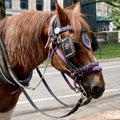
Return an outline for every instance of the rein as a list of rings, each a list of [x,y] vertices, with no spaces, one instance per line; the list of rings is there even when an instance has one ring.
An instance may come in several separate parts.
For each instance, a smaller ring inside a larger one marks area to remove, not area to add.
[[[57,101],[66,107],[70,107],[70,106],[64,103],[58,98],[57,97],[53,92],[47,83],[42,74],[38,67],[37,66],[36,70],[39,76],[46,88],[53,97],[53,99],[54,97],[56,101]]]
[[[66,113],[65,115],[61,116],[57,117],[59,116],[53,116],[48,114],[44,112],[35,105],[29,96],[26,92],[25,89],[23,92],[29,101],[32,106],[37,110],[42,113],[42,114],[51,118],[63,118],[68,116],[72,114],[78,110],[78,108],[88,104],[91,100],[91,96],[90,98],[88,98],[85,96],[83,94],[77,103],[70,111],[71,112]],[[50,92],[51,92],[51,90],[46,82],[39,69],[40,68],[36,68],[36,72],[37,71],[39,76],[48,90]],[[62,102],[57,98],[58,100],[57,101],[67,107],[71,107]],[[53,93],[52,94],[50,93],[55,99],[56,99],[56,96],[52,95]]]
[[[85,97],[81,97],[77,104],[72,108],[70,112],[64,115],[59,117],[57,116],[53,116],[46,113],[41,110],[43,109],[38,108],[34,103],[28,94],[25,89],[28,87],[26,86],[25,85],[26,82],[28,85],[28,83],[31,79],[32,75],[32,71],[31,74],[25,79],[25,83],[24,81],[22,83],[21,80],[19,80],[12,69],[10,65],[9,60],[6,53],[4,46],[1,40],[0,41],[0,56],[1,54],[0,58],[1,62],[0,60],[0,69],[2,72],[2,63],[7,63],[4,65],[6,65],[6,69],[8,69],[8,71],[7,71],[12,80],[12,81],[5,77],[7,76],[4,75],[5,78],[0,81],[2,85],[13,87],[17,87],[15,86],[19,87],[19,88],[23,93],[29,102],[36,110],[40,112],[44,115],[48,117],[55,118],[61,118],[66,117],[71,114],[75,112],[79,107],[84,105],[84,103],[89,103],[88,98],[86,102],[85,98],[87,97],[83,98]],[[71,107],[61,101],[57,98],[49,87],[41,73],[37,67],[36,69],[41,79],[46,87],[50,93],[58,102],[67,107]],[[3,61],[4,58],[4,62]]]

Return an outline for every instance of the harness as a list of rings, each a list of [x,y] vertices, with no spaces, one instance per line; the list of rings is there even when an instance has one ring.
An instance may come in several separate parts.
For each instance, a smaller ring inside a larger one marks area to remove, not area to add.
[[[6,51],[3,43],[1,39],[0,40],[0,84],[4,85],[2,86],[13,87],[23,87],[24,89],[24,86],[28,86],[28,84],[32,77],[32,72],[25,78],[21,80],[17,78],[17,77],[14,72],[11,68],[11,66],[9,62],[9,59],[8,59]]]

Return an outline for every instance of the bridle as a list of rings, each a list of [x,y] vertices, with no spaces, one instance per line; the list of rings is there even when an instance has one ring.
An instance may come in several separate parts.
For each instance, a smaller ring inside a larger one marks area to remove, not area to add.
[[[87,97],[87,94],[85,90],[83,89],[84,87],[79,83],[81,83],[80,76],[84,76],[82,75],[94,72],[98,72],[102,70],[101,66],[98,65],[100,64],[96,61],[81,67],[76,67],[70,60],[71,57],[72,59],[75,55],[75,48],[74,43],[71,36],[68,36],[64,38],[61,37],[61,33],[68,31],[72,31],[72,27],[70,26],[61,27],[56,15],[54,15],[51,20],[48,32],[48,40],[45,46],[45,48],[50,44],[49,52],[48,56],[50,60],[50,61],[52,65],[52,58],[54,54],[56,54],[60,57],[63,62],[69,66],[69,70],[68,68],[63,68],[65,69],[71,73],[72,77],[74,80],[74,87],[71,87],[71,85],[69,85],[72,89],[76,91],[76,89],[81,89],[81,87],[86,95]],[[85,33],[86,32],[82,31],[82,41],[86,48],[87,47],[89,49],[91,48],[91,44],[89,39]],[[67,78],[66,78],[64,73],[62,73],[62,74],[66,81]],[[67,83],[69,84],[69,82],[67,79]],[[78,82],[80,88],[78,88]],[[59,49],[60,47],[61,51]],[[59,64],[59,59],[58,62]]]

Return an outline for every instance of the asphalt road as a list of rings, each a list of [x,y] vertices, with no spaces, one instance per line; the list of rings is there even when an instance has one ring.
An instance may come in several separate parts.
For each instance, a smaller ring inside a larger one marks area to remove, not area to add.
[[[106,89],[102,97],[98,99],[94,100],[92,100],[89,104],[85,106],[80,108],[77,112],[70,116],[66,118],[58,119],[61,120],[76,120],[77,118],[81,118],[81,119],[91,115],[95,114],[99,115],[99,113],[103,115],[103,114],[106,115],[109,111],[109,117],[108,115],[109,118],[111,114],[115,113],[115,119],[120,119],[120,71],[120,60],[116,61],[112,61],[100,62],[103,68],[103,73],[106,85]],[[27,90],[28,93],[37,106],[50,115],[59,116],[63,115],[68,112],[71,108],[67,108],[62,105],[54,100],[50,94],[48,92],[44,86],[43,83],[39,83],[41,84],[33,91],[34,90]],[[79,94],[75,93],[70,89],[61,76],[60,73],[53,68],[52,67],[48,67],[44,76],[53,91],[59,98],[61,100],[65,103],[70,105],[71,106],[72,106],[77,102],[80,97],[80,92]],[[19,100],[12,118],[12,120],[54,120],[54,118],[50,118],[43,115],[39,112],[36,111],[29,103],[23,94],[22,93],[19,99]],[[30,84],[31,87],[35,87],[39,82],[39,78],[35,70],[34,73],[32,80]],[[43,71],[45,69],[41,68],[42,72]]]

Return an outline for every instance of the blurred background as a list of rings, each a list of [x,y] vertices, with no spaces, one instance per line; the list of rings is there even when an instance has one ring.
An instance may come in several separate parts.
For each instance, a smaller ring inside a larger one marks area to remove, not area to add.
[[[96,55],[97,59],[108,59],[119,58],[120,56],[120,0],[58,0],[59,4],[64,8],[72,5],[76,3],[76,2],[80,2],[81,4],[81,12],[85,14],[86,17],[85,18],[91,27],[91,28],[96,36],[99,43],[99,48],[95,53],[95,57]],[[31,10],[46,11],[51,11],[55,10],[55,0],[0,0],[0,17],[1,19],[6,16],[9,16],[22,13],[23,12]]]

